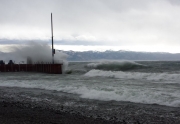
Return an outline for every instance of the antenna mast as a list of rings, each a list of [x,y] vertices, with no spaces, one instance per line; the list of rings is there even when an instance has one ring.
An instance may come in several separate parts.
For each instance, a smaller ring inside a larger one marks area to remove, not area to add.
[[[52,13],[51,14],[51,26],[52,38],[52,64],[54,64],[54,55],[55,51],[53,47],[53,26]]]

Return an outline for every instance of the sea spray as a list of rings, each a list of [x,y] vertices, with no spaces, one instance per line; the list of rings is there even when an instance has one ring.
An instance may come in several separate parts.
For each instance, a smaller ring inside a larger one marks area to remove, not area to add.
[[[22,63],[26,63],[27,58],[31,58],[32,62],[35,63],[51,63],[52,61],[52,50],[50,46],[46,43],[39,43],[32,41],[24,45],[14,46],[12,46],[10,47],[11,51],[12,52],[6,53],[1,52],[2,56],[2,58],[6,63],[10,60],[16,61],[14,62],[17,64]],[[54,62],[57,63],[63,63],[63,70],[65,71],[68,65],[67,59],[68,55],[62,52],[58,51],[57,50],[54,56]]]

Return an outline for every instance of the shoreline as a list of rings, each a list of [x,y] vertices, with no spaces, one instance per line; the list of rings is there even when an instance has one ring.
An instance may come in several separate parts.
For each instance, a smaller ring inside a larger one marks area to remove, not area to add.
[[[88,124],[117,124],[115,123],[122,124],[148,124],[146,123],[162,124],[166,123],[171,124],[171,123],[176,124],[180,124],[180,107],[172,107],[164,106],[153,104],[144,104],[124,102],[110,101],[102,101],[86,99],[80,98],[76,95],[69,94],[61,92],[55,91],[51,91],[39,89],[33,89],[13,87],[0,87],[0,124],[17,124],[21,123],[28,124],[40,124],[38,123],[47,124],[79,124],[83,123]]]
[[[122,123],[120,122],[109,121],[101,118],[86,117],[81,115],[77,113],[72,114],[68,112],[63,112],[58,110],[54,110],[50,108],[38,107],[34,107],[30,105],[32,104],[27,104],[20,102],[16,102],[10,101],[3,99],[4,100],[0,101],[0,123],[3,124],[21,124],[19,123],[26,124],[82,124],[80,123],[89,124],[108,124],[112,123],[116,124],[117,123]]]

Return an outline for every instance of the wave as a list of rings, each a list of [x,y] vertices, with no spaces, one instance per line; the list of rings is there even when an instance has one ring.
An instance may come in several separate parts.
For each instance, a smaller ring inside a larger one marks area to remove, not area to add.
[[[147,67],[147,66],[131,61],[113,61],[103,60],[105,61],[101,61],[87,64],[85,67],[91,69],[107,70],[117,71],[121,71],[119,70],[123,71],[135,69],[139,68],[143,68]]]
[[[141,79],[145,80],[158,81],[168,81],[166,82],[162,82],[165,83],[180,83],[179,81],[180,79],[180,74],[176,74],[160,73],[147,73],[135,72],[131,72],[115,71],[105,71],[94,69],[91,70],[85,74],[84,75],[84,76],[93,77],[109,77],[113,78],[126,79]]]
[[[156,104],[176,107],[180,107],[180,81],[179,83],[180,78],[179,74],[157,73],[145,73],[133,72],[111,71],[107,71],[97,70],[93,69],[85,74],[85,76],[79,75],[51,75],[35,73],[8,73],[8,75],[4,74],[0,75],[0,86],[9,87],[33,88],[55,91],[58,91],[66,93],[78,94],[82,98],[99,100],[106,101],[112,101],[110,100],[119,101],[125,101],[138,103],[151,104]],[[114,77],[112,78],[104,78],[105,77]],[[100,78],[96,76],[104,77]],[[113,79],[117,77],[119,79]],[[172,83],[174,84],[167,84]]]
[[[53,82],[53,85],[50,83],[46,81],[42,80],[26,82],[20,82],[16,80],[15,82],[10,82],[6,81],[2,84],[1,82],[0,86],[12,87],[31,88],[35,88],[49,90],[53,90],[60,91],[66,93],[78,94],[82,98],[100,100],[105,101],[109,101],[113,100],[118,101],[127,101],[136,103],[153,104],[165,105],[167,106],[180,107],[180,105],[179,92],[173,92],[169,93],[165,90],[164,89],[160,89],[157,91],[153,91],[153,89],[143,88],[139,88],[120,86],[122,87],[104,86],[100,86],[94,85],[96,86],[74,85],[75,84],[68,85],[64,85],[60,83],[57,81]]]
[[[67,71],[66,69],[64,73],[67,74],[83,74],[87,72],[87,70],[81,69],[67,69]]]
[[[173,92],[170,94],[165,91],[162,91],[162,90],[154,92],[150,89],[151,90],[145,89],[139,89],[123,87],[119,88],[120,87],[116,88],[112,87],[108,86],[110,87],[97,88],[97,87],[94,89],[90,89],[86,87],[73,88],[71,87],[70,93],[75,93],[80,94],[82,98],[96,99],[97,100],[109,101],[113,100],[118,101],[127,101],[136,103],[155,104],[170,106],[176,107],[180,107],[180,102],[178,94],[180,93],[173,93]]]

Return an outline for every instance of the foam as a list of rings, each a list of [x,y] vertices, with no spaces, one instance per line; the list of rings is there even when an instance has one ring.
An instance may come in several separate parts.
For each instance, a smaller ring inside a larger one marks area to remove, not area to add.
[[[115,71],[105,71],[94,69],[91,70],[85,74],[84,75],[84,76],[93,77],[109,77],[113,78],[126,79],[141,79],[146,80],[159,81],[167,81],[167,83],[180,83],[179,81],[180,79],[180,74],[176,74],[160,73],[145,73],[135,72],[131,72]],[[162,82],[164,83],[166,82]]]
[[[32,84],[30,85],[26,83],[24,84],[20,83],[22,84],[16,85],[14,85],[20,87],[33,88],[37,88],[49,90],[54,90],[61,91],[69,93],[78,94],[81,96],[79,97],[86,98],[99,100],[108,101],[112,100],[119,101],[128,101],[137,103],[156,104],[165,105],[169,106],[180,107],[180,100],[177,99],[175,100],[168,98],[169,96],[169,94],[165,92],[161,91],[162,92],[152,92],[151,90],[147,90],[129,89],[122,87],[124,88],[118,89],[118,88],[111,91],[104,90],[96,88],[92,89],[88,87],[83,86],[79,87],[67,86],[61,87],[57,85],[53,86],[49,85],[40,85]],[[171,97],[174,97],[179,95],[177,94],[173,94],[172,92]],[[7,86],[7,83],[6,85],[3,86]],[[13,87],[13,85],[10,86]]]
[[[86,73],[82,75],[78,74],[64,75],[51,75],[36,73],[0,73],[0,86],[9,87],[33,88],[65,92],[66,93],[78,94],[82,98],[93,99],[105,101],[115,100],[116,101],[126,101],[138,103],[153,104],[157,104],[176,107],[180,107],[180,81],[179,83],[180,77],[180,73],[149,73],[132,72],[114,71],[106,71],[93,69]]]

